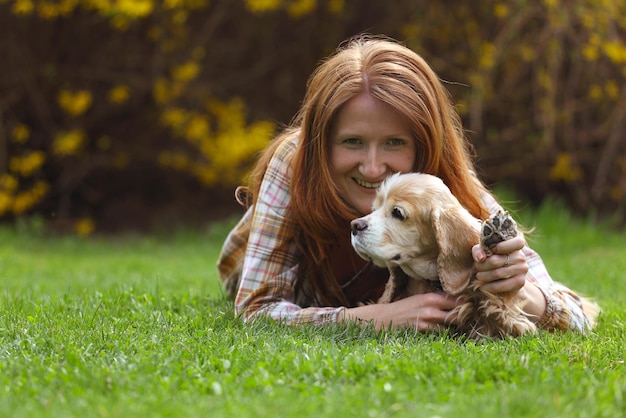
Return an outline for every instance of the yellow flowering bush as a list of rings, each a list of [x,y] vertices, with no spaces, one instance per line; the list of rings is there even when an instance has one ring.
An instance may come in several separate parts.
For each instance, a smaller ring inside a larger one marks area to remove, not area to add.
[[[480,2],[409,0],[389,2],[317,0],[0,0],[0,181],[0,221],[36,213],[81,235],[153,216],[158,221],[160,206],[175,205],[212,216],[216,203],[232,202],[232,188],[242,182],[258,152],[266,146],[280,125],[289,121],[300,104],[307,78],[317,63],[347,37],[363,32],[382,33],[399,39],[426,58],[447,84],[477,152],[481,171],[488,182],[507,181],[538,200],[549,194],[561,195],[579,210],[622,214],[626,201],[626,152],[622,134],[626,116],[626,0],[489,0]]]
[[[604,214],[624,213],[625,194],[626,167],[618,163],[626,156],[623,128],[626,120],[626,0],[545,0],[534,2],[506,0],[481,2],[431,2],[428,7],[416,8],[401,29],[409,46],[422,53],[444,79],[455,82],[448,84],[479,156],[479,162],[489,182],[509,182],[539,201],[548,194],[559,195],[570,203],[574,209],[587,212],[593,208]],[[623,214],[615,218],[620,224],[626,221]]]

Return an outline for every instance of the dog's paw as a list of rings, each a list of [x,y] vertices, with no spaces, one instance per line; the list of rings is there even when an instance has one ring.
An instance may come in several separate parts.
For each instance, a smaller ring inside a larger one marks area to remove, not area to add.
[[[494,213],[486,220],[482,222],[480,237],[481,246],[490,256],[491,252],[491,249],[500,242],[516,237],[518,232],[516,223],[507,211],[499,211]]]

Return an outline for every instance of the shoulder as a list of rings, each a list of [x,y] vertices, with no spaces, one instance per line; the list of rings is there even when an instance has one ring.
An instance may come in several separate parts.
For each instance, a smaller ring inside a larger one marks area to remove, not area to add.
[[[293,135],[285,135],[277,138],[276,141],[278,141],[274,146],[273,152],[268,161],[265,176],[266,179],[270,179],[275,176],[286,177],[290,177],[293,158],[298,146],[299,138],[296,131]]]
[[[289,164],[291,163],[294,154],[298,146],[299,141],[299,137],[298,132],[292,132],[276,139],[279,143],[276,148],[270,161],[270,165],[273,162],[283,162]]]
[[[271,144],[274,148],[272,153],[267,162],[266,168],[261,181],[256,205],[255,213],[261,211],[267,204],[267,209],[274,212],[279,210],[280,208],[285,209],[290,205],[290,188],[292,173],[291,167],[294,154],[298,146],[298,135],[283,136],[276,138],[277,143]]]
[[[504,210],[502,206],[492,194],[486,190],[481,191],[481,200],[483,204],[490,213],[495,213],[501,210]]]

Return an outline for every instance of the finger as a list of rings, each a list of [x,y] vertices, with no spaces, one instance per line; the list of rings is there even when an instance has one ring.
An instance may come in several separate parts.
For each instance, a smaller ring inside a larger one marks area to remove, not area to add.
[[[515,261],[510,265],[506,267],[498,266],[500,267],[485,268],[479,272],[477,269],[476,277],[476,281],[481,285],[519,275],[525,276],[528,271],[528,266],[524,258],[520,261]],[[501,264],[503,259],[500,259]]]
[[[443,293],[439,294],[435,294],[439,296],[439,301],[434,303],[432,306],[442,311],[446,312],[446,313],[460,305],[466,302],[462,297],[446,294]]]
[[[484,262],[475,264],[475,268],[477,272],[488,272],[494,270],[504,269],[519,264],[525,264],[526,259],[524,253],[518,250],[507,254],[495,254],[487,258]],[[505,275],[501,271],[496,278],[508,277],[512,274]]]
[[[449,312],[440,311],[435,317],[428,318],[426,317],[420,317],[416,318],[415,322],[412,327],[419,331],[440,331],[446,328],[453,324],[456,319],[456,316],[452,317]]]
[[[513,238],[499,243],[494,247],[491,250],[493,254],[509,254],[515,251],[520,250],[524,248],[526,244],[525,240],[522,236],[518,236]]]
[[[483,285],[479,287],[480,290],[488,293],[502,293],[517,292],[524,286],[525,282],[525,275],[519,274],[508,278],[488,282]]]
[[[487,255],[483,248],[480,244],[477,244],[472,247],[472,253],[473,259],[477,262],[483,262],[487,259]]]

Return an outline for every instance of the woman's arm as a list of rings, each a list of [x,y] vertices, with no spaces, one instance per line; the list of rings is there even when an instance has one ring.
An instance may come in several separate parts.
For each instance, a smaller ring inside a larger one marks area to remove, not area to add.
[[[517,291],[527,302],[525,309],[528,316],[537,323],[540,328],[547,330],[572,330],[584,333],[590,329],[595,319],[583,307],[585,300],[564,285],[554,281],[548,272],[539,254],[527,246],[522,236],[511,240],[502,242],[495,248],[494,255],[487,257],[479,245],[472,248],[477,272],[477,279],[485,283],[482,289],[497,292]],[[492,196],[485,192],[483,200],[489,210],[493,213],[503,209]],[[508,254],[510,266],[504,266]]]
[[[294,289],[300,257],[294,243],[294,238],[297,226],[294,222],[289,209],[290,159],[295,151],[296,139],[286,141],[278,147],[269,164],[260,189],[258,198],[252,211],[249,237],[246,245],[240,284],[235,301],[236,313],[242,315],[245,320],[262,317],[267,317],[290,324],[336,322],[339,314],[344,308],[338,307],[308,308],[304,309],[296,304]]]
[[[491,293],[503,293],[516,292],[525,302],[523,308],[526,315],[531,321],[536,322],[543,317],[546,310],[546,299],[540,289],[534,284],[527,280],[529,269],[523,250],[526,245],[523,237],[519,236],[500,243],[492,249],[492,255],[488,256],[480,245],[474,246],[472,250],[474,258],[476,262],[475,267],[477,272],[476,279],[478,283],[482,283],[479,289]]]
[[[372,323],[376,329],[385,329],[393,327],[409,327],[421,331],[431,331],[443,329],[454,323],[456,318],[449,316],[450,311],[464,302],[457,297],[440,293],[427,293],[414,295],[388,304],[375,304],[346,309],[343,315],[338,316],[338,321],[344,321],[367,324]]]

